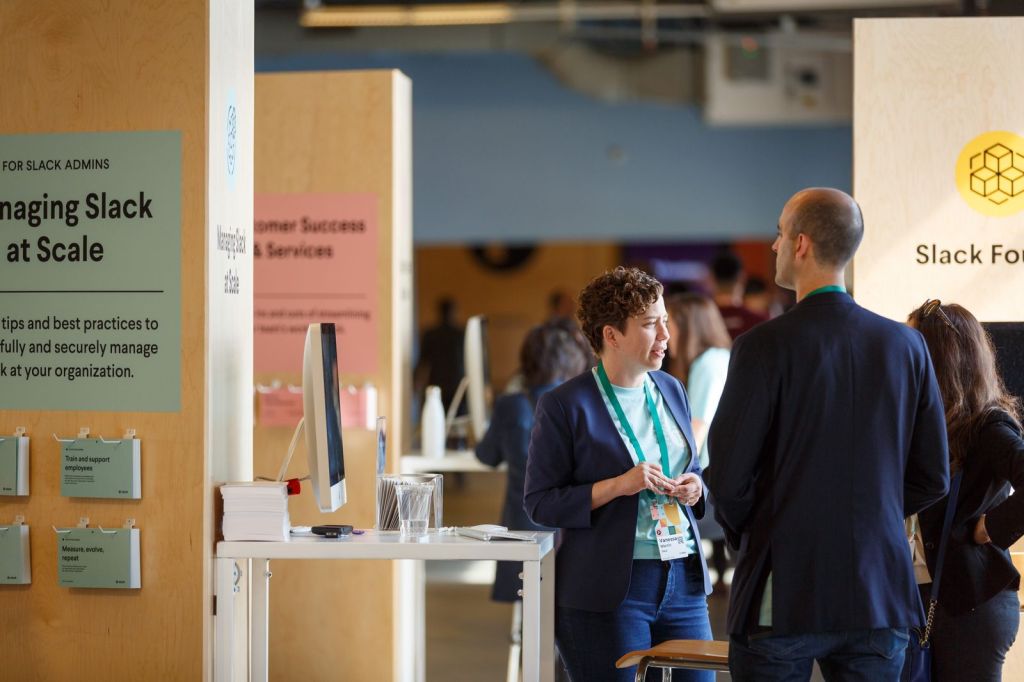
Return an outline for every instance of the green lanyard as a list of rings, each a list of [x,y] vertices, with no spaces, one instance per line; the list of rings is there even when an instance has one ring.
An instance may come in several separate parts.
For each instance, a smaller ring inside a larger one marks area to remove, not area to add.
[[[619,402],[601,361],[596,368],[598,377],[602,388],[629,440],[640,462],[645,462],[646,459],[638,440]],[[655,403],[645,380],[643,384],[643,388],[648,410],[652,419],[656,437],[661,454],[662,466],[662,471],[665,476],[671,478],[668,448],[661,421],[659,417]]]
[[[805,299],[818,294],[834,292],[845,293],[846,291],[845,286],[836,285],[828,285],[816,289],[810,292],[804,297]]]

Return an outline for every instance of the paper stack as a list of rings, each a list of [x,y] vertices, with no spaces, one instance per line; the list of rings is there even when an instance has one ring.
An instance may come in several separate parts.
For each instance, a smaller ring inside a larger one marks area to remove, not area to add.
[[[287,541],[289,536],[290,524],[286,483],[280,482],[257,481],[224,484],[220,488],[224,504],[224,510],[222,531],[225,541]]]

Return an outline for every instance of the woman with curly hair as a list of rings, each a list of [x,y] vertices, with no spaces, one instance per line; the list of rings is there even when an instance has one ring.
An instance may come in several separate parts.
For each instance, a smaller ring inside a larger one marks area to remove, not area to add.
[[[910,314],[908,324],[923,334],[930,352],[945,407],[951,474],[962,476],[942,569],[942,577],[931,637],[933,654],[932,679],[939,682],[1000,680],[1005,656],[1017,634],[1020,619],[1018,593],[1020,578],[1007,550],[1024,532],[1024,447],[1018,402],[1007,392],[998,373],[991,340],[974,315],[961,306],[931,299]],[[929,574],[935,575],[938,550],[949,496],[917,515]]]
[[[672,639],[711,639],[706,597],[711,589],[696,522],[704,512],[704,493],[685,389],[674,377],[660,371],[669,339],[662,284],[642,271],[619,267],[592,280],[579,296],[578,322],[598,358],[598,365],[545,394],[538,403],[529,449],[524,503],[533,522],[563,529],[557,564],[555,633],[558,647],[572,680],[587,682],[634,680],[634,670],[614,668],[616,660],[627,652]],[[711,682],[715,676],[709,671],[675,671],[672,679]],[[660,679],[661,670],[647,676]]]

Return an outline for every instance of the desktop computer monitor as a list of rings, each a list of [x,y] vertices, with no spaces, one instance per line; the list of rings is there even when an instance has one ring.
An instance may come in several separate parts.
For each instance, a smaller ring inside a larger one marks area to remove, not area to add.
[[[304,427],[311,483],[319,509],[323,512],[334,512],[346,502],[344,455],[342,439],[337,351],[335,325],[331,323],[313,323],[308,326],[303,357],[303,399]]]
[[[488,353],[487,330],[487,319],[479,315],[468,318],[466,326],[464,340],[464,361],[467,385],[466,389],[469,417],[475,442],[481,441],[488,427],[490,413],[491,393],[490,369]]]

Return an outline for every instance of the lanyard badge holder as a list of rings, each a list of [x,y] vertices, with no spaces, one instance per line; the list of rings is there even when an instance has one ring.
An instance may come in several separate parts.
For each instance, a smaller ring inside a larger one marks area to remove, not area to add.
[[[664,561],[685,557],[690,554],[684,533],[689,527],[689,522],[684,514],[678,501],[665,495],[655,494],[645,490],[642,495],[649,507],[652,520],[656,523],[655,532],[660,558]],[[639,442],[615,394],[602,363],[598,362],[597,372],[600,384],[632,446],[640,463],[647,461]],[[661,456],[662,471],[668,478],[671,470],[667,444],[663,427],[652,396],[645,380],[643,386],[646,404],[652,420]]]

